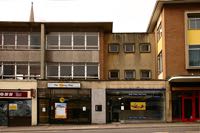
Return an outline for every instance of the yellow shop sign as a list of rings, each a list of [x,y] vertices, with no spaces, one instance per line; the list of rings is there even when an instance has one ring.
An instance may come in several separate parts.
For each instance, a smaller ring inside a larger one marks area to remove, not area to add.
[[[146,110],[146,102],[130,102],[130,109],[133,110]]]

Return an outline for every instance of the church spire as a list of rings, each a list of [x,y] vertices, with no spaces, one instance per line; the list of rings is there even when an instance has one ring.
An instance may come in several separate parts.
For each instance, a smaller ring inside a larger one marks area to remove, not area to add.
[[[33,5],[33,1],[31,4],[31,8],[29,21],[32,22],[34,22],[34,14]]]

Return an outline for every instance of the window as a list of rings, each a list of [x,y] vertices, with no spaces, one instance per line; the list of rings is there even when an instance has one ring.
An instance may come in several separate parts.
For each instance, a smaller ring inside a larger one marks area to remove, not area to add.
[[[14,48],[15,46],[15,34],[11,33],[4,33],[3,36],[4,40],[3,44],[5,48]]]
[[[141,75],[141,79],[150,79],[151,77],[151,71],[149,70],[141,70],[141,74],[139,75]]]
[[[72,33],[60,33],[60,49],[72,49]]]
[[[119,70],[110,70],[109,75],[109,79],[111,79],[115,80],[119,79]]]
[[[111,43],[113,44],[109,44],[109,52],[116,53],[120,52],[119,51],[119,44],[117,43]]]
[[[58,76],[58,65],[47,65],[47,77],[53,77],[57,78]]]
[[[125,69],[124,74],[126,80],[130,80],[135,79],[135,70],[126,70]]]
[[[69,63],[69,65],[65,64],[67,65],[63,64],[61,64],[60,69],[60,76],[63,77],[71,77],[72,75],[72,67]]]
[[[140,46],[140,52],[145,53],[146,52],[150,52],[150,44],[148,43],[141,43]]]
[[[75,66],[74,64],[74,70],[73,68],[74,72],[73,70],[74,74],[73,76],[79,78],[85,78],[85,65],[81,65],[80,63],[80,65],[76,64]]]
[[[24,63],[20,64],[22,63],[16,65],[17,68],[15,69],[17,70],[16,73],[16,78],[19,79],[23,79],[23,77],[29,78],[28,77],[28,64],[22,64]]]
[[[74,33],[73,40],[74,49],[85,49],[85,34],[83,33]]]
[[[3,67],[3,77],[4,79],[9,78],[14,78],[15,76],[15,65],[11,63],[7,64],[4,64]]]
[[[30,36],[30,48],[33,49],[40,49],[40,33],[31,33]]]
[[[162,73],[163,71],[163,62],[162,55],[162,51],[161,51],[158,56],[157,59],[158,57],[158,74]]]
[[[87,65],[87,78],[98,78],[98,65]]]
[[[28,34],[22,33],[18,33],[17,36],[17,49],[28,49]]]
[[[156,33],[157,31],[157,42],[161,39],[162,35],[162,28],[161,21],[158,27]]]
[[[38,63],[32,63],[34,64],[30,64],[30,78],[32,79],[36,79],[40,77],[40,64]]]
[[[188,29],[200,29],[200,13],[190,13],[192,14],[188,14]]]
[[[134,46],[134,44],[132,43],[124,43],[124,52],[131,53],[135,51]]]
[[[99,43],[98,38],[98,33],[87,33],[87,39],[86,37],[87,44],[87,48],[90,49],[98,49],[98,41]]]
[[[51,49],[58,49],[58,35],[53,35],[49,34],[51,35],[47,35],[47,47]]]
[[[200,64],[200,45],[190,45],[189,48],[189,66],[196,67],[194,66],[198,66],[199,68]]]

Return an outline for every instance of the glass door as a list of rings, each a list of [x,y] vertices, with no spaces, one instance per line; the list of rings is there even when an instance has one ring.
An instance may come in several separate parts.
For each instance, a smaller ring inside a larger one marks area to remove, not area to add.
[[[8,114],[7,116],[8,109],[7,111],[8,107],[8,102],[6,101],[0,101],[0,126],[7,126],[8,124],[8,116],[7,118]]]
[[[194,121],[196,119],[195,112],[195,99],[194,95],[193,97],[188,97],[182,96],[182,121]]]

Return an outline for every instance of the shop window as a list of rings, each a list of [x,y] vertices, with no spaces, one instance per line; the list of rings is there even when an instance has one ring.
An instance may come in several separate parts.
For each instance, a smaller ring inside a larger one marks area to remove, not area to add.
[[[119,70],[110,70],[109,75],[109,79],[115,80],[119,79]]]
[[[58,49],[58,35],[47,35],[47,47],[50,49]]]
[[[132,43],[124,43],[124,52],[129,53],[135,52],[135,47],[134,49],[135,45]]]
[[[119,51],[119,44],[117,43],[113,43],[109,44],[109,52],[114,53],[118,53]]]
[[[4,48],[14,48],[15,46],[15,34],[11,33],[5,33],[4,36],[4,44],[3,42]]]
[[[87,78],[98,78],[98,65],[87,65]]]
[[[85,49],[85,34],[83,33],[74,33],[73,40],[74,49]]]
[[[74,69],[73,73],[75,74],[72,76],[79,78],[84,78],[85,76],[85,66],[83,65],[74,65],[73,69]]]
[[[40,34],[38,33],[31,33],[30,36],[30,48],[33,49],[40,49]]]
[[[135,70],[126,70],[125,69],[124,74],[126,80],[130,80],[135,79]]]
[[[72,76],[72,66],[70,65],[61,65],[60,68],[60,76],[63,77],[68,77]]]
[[[140,46],[140,51],[141,53],[145,53],[150,52],[151,48],[150,50],[150,44],[148,43],[141,43]]]
[[[162,73],[163,71],[163,62],[162,55],[162,51],[161,51],[158,56],[157,59],[158,57],[158,74]]]
[[[191,13],[189,14],[188,15],[188,29],[200,29],[200,13]]]
[[[71,33],[65,33],[64,35],[64,33],[60,35],[60,49],[72,49],[72,37]]]
[[[141,79],[151,79],[151,71],[149,70],[141,70],[140,75],[141,75]]]
[[[200,65],[200,45],[192,45],[190,46],[189,47],[189,66],[195,67],[199,67]]]
[[[56,65],[47,65],[47,77],[58,77],[58,66]]]
[[[28,34],[22,33],[17,33],[17,49],[28,49]]]

